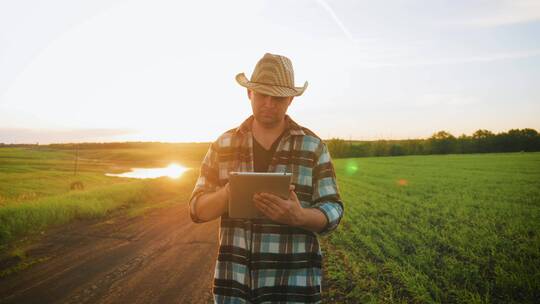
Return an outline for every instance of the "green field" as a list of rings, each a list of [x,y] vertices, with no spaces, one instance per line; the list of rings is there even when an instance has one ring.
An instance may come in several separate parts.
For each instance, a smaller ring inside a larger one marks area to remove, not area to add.
[[[116,209],[132,207],[145,208],[157,205],[161,207],[165,206],[164,202],[174,203],[185,202],[192,190],[200,162],[209,144],[150,145],[142,143],[139,147],[111,149],[81,149],[78,156],[77,173],[74,172],[76,153],[71,149],[54,149],[46,146],[6,148],[0,148],[0,258],[10,242],[27,235],[42,231],[47,228],[65,223],[75,219],[91,218],[104,216]],[[171,161],[196,169],[185,172],[182,178],[174,180],[165,177],[156,179],[135,179],[105,176],[105,173],[116,173],[128,171],[133,167],[166,167]],[[83,184],[84,190],[71,190],[71,184],[78,181]]]
[[[323,241],[323,251],[326,256],[327,296],[338,301],[384,303],[538,303],[540,293],[540,153],[509,153],[505,154],[485,154],[393,157],[342,159],[335,162],[339,185],[345,205],[345,215],[340,228]]]
[[[328,236],[321,238],[325,269],[323,286],[325,302],[374,303],[533,303],[540,297],[540,152],[495,154],[377,157],[334,160],[340,190],[345,206],[345,215],[338,229]],[[74,150],[42,147],[26,148],[0,148],[0,254],[12,241],[76,219],[105,216],[116,209],[127,207],[136,214],[141,210],[186,201],[197,177],[199,164],[209,144],[194,144],[110,149],[91,148],[80,150],[78,172],[74,175]],[[195,168],[178,180],[164,178],[141,180],[104,176],[105,172],[120,172],[132,167],[153,167],[164,166],[173,161]],[[70,183],[81,180],[85,190],[70,190]]]

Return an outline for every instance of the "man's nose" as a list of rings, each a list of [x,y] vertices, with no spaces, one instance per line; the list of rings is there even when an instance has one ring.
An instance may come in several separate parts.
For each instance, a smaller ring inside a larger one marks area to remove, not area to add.
[[[276,106],[275,105],[275,103],[272,97],[270,96],[266,96],[263,100],[263,105],[270,107]]]

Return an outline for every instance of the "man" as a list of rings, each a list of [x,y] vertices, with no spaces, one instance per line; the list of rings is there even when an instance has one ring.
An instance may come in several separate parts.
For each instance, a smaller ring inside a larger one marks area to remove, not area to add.
[[[307,86],[295,87],[293,67],[289,59],[283,56],[266,53],[256,66],[249,81],[242,72],[236,76],[237,82],[246,88],[253,112],[239,127],[226,131],[212,143],[201,165],[200,174],[190,199],[190,216],[195,223],[203,223],[220,217],[219,248],[214,276],[213,294],[215,303],[245,303],[292,302],[317,303],[321,301],[322,253],[317,238],[336,229],[343,215],[344,210],[338,189],[335,172],[326,144],[312,131],[295,123],[286,112],[294,97],[302,94]],[[292,183],[290,197],[286,200],[269,193],[258,193],[253,198],[254,205],[268,217],[261,219],[237,219],[228,217],[229,175],[230,171],[261,172],[292,172]]]

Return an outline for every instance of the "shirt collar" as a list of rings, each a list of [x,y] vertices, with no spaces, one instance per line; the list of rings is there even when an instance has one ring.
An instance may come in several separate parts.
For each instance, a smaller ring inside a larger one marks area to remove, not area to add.
[[[301,126],[296,123],[289,115],[285,114],[285,132],[284,136],[287,136],[288,134],[293,135],[306,135]],[[244,120],[240,126],[236,128],[235,133],[240,133],[245,134],[252,131],[252,123],[254,119],[254,115],[253,114],[248,117],[248,118]]]

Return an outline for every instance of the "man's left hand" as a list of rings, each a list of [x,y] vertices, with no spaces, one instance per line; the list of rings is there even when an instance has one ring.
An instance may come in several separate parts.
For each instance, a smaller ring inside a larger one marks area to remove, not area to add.
[[[303,208],[294,190],[294,185],[291,185],[289,189],[289,199],[285,200],[280,197],[273,194],[264,192],[258,193],[253,196],[253,201],[256,207],[264,214],[271,219],[276,222],[293,226],[301,226],[303,217]]]

